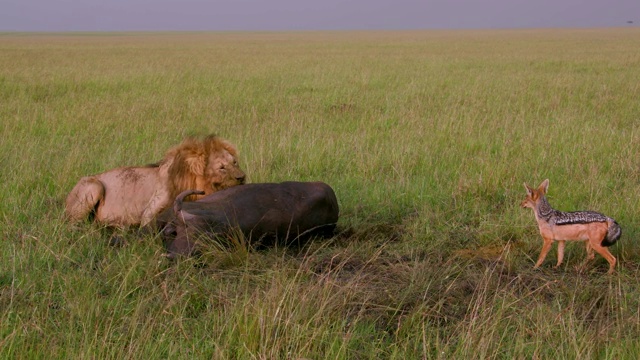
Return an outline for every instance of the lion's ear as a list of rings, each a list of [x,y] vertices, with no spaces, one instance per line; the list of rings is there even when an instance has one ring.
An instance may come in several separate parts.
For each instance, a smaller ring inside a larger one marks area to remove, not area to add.
[[[225,150],[226,150],[232,155],[235,157],[239,156],[238,155],[238,152],[235,146],[229,142],[227,141],[222,141],[222,144]]]
[[[193,155],[195,156],[190,156],[186,157],[185,162],[190,172],[195,175],[200,176],[204,176],[205,164],[205,159],[204,155]]]

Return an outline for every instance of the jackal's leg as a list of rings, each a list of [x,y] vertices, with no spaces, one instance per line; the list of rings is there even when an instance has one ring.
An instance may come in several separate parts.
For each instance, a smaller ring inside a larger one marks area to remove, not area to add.
[[[593,249],[589,241],[586,241],[586,251],[587,255],[586,259],[587,261],[592,260],[595,258],[595,254]]]
[[[580,266],[579,269],[581,271],[586,267],[589,262],[595,258],[595,253],[589,241],[585,241],[586,247],[586,257],[585,259]]]
[[[546,257],[547,254],[551,248],[551,247],[553,243],[553,239],[547,238],[543,238],[543,246],[541,252],[537,261],[534,267],[534,268],[538,268],[542,263]]]
[[[561,264],[563,260],[564,254],[565,245],[565,241],[563,240],[559,241],[558,242],[558,251],[557,249],[558,254],[557,259],[557,263],[555,267],[558,268]]]
[[[608,273],[608,274],[612,274],[614,272],[614,268],[616,264],[616,259],[609,251],[607,247],[604,247],[598,244],[591,243],[591,247],[608,261],[610,266]]]

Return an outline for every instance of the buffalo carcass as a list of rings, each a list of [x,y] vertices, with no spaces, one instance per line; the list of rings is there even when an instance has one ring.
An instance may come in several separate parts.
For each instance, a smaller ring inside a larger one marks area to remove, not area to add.
[[[282,183],[261,183],[241,185],[216,192],[196,201],[183,203],[182,199],[188,195],[200,193],[195,190],[188,190],[178,195],[172,208],[166,210],[158,217],[157,224],[161,230],[168,253],[168,257],[173,258],[177,255],[192,255],[196,245],[196,240],[238,234],[238,229],[250,244],[268,244],[274,241],[285,244],[289,244],[303,241],[310,236],[330,236],[334,232],[339,214],[338,203],[333,189],[323,182],[284,182]]]

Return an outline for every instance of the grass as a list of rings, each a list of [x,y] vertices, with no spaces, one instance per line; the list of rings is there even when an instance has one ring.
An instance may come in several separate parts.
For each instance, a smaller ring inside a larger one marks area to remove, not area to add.
[[[637,216],[639,175],[640,51],[635,44],[638,28],[615,29],[379,32],[261,33],[0,34],[0,231],[4,245],[0,251],[0,358],[308,358],[312,359],[423,358],[637,358],[640,353],[640,277]],[[74,228],[63,221],[63,199],[79,177],[119,166],[151,164],[187,135],[216,133],[236,144],[250,181],[323,180],[335,188],[341,207],[339,234],[327,241],[315,241],[300,249],[210,251],[203,259],[167,263],[159,238],[128,235],[127,247],[108,247],[108,231],[90,224]],[[616,219],[623,227],[623,239],[611,249],[619,261],[616,274],[606,277],[607,264],[601,257],[579,270],[586,251],[581,244],[568,244],[564,265],[554,270],[555,254],[551,253],[539,271],[531,269],[542,244],[531,212],[517,207],[524,196],[523,181],[535,186],[550,178],[549,200],[558,210],[598,210]]]

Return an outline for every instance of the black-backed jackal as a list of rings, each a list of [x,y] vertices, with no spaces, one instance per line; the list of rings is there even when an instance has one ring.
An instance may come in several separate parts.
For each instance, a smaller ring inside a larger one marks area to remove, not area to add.
[[[548,202],[545,196],[549,185],[549,180],[545,179],[536,190],[525,183],[527,195],[520,205],[524,208],[532,208],[543,240],[543,247],[534,268],[538,268],[544,260],[554,241],[558,241],[558,254],[556,267],[560,266],[563,260],[564,254],[565,241],[586,241],[587,261],[594,259],[594,250],[604,257],[608,262],[610,266],[608,273],[613,273],[616,262],[616,258],[606,248],[616,243],[621,235],[621,229],[616,221],[600,213],[591,211],[564,212],[553,209]]]

